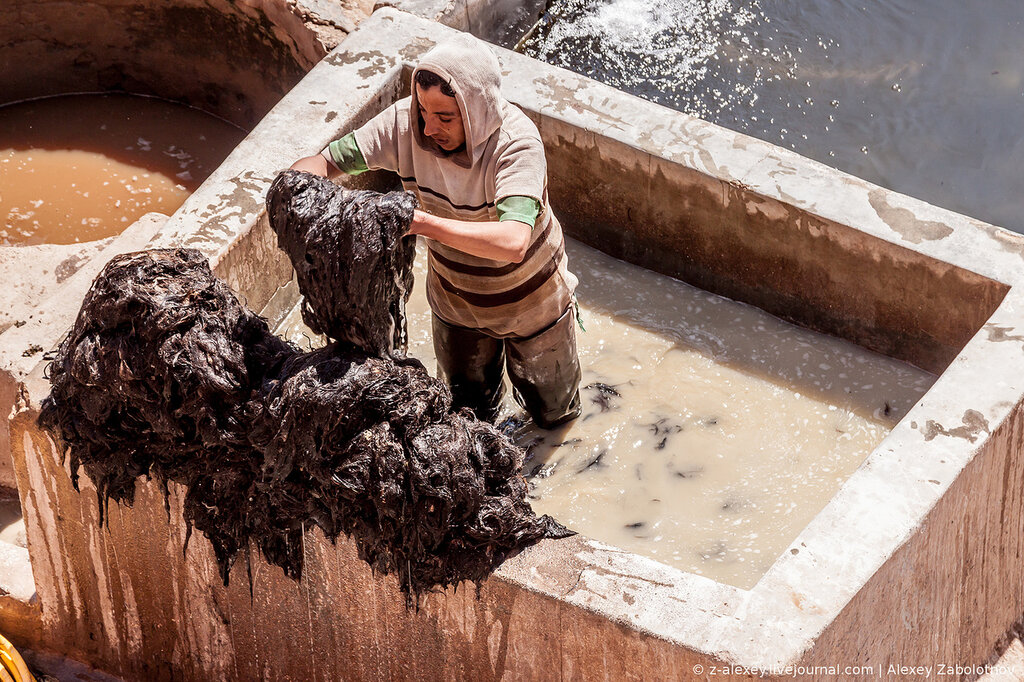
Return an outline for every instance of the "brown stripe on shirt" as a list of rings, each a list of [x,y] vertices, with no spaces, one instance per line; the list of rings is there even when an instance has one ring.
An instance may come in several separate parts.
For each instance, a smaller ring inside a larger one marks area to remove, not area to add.
[[[517,286],[505,291],[488,294],[469,291],[459,288],[443,277],[435,270],[438,282],[446,290],[458,296],[468,303],[483,308],[491,308],[519,301],[535,291],[548,281],[555,272],[564,254],[560,248],[555,257],[550,260],[531,277]]]
[[[499,293],[515,287],[531,277],[544,267],[554,256],[559,244],[555,243],[544,249],[527,262],[520,264],[520,267],[505,275],[487,276],[466,275],[460,272],[451,270],[433,258],[434,252],[428,249],[428,266],[439,274],[459,289],[481,293]]]
[[[495,209],[486,207],[478,209],[474,211],[456,211],[449,203],[426,194],[416,194],[422,209],[429,213],[442,217],[470,221],[481,221],[492,220],[497,218]]]
[[[456,204],[446,195],[438,191],[422,185],[418,184],[415,177],[399,177],[404,185],[407,183],[422,192],[427,193],[446,202],[451,208],[462,211],[477,211],[496,206],[494,202],[484,202],[478,205],[468,205]]]

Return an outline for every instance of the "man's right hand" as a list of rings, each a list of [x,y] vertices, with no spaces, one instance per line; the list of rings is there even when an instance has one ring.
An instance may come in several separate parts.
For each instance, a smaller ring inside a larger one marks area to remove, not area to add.
[[[293,170],[303,171],[324,177],[328,177],[328,162],[321,153],[316,155],[305,157],[298,160],[289,167]]]

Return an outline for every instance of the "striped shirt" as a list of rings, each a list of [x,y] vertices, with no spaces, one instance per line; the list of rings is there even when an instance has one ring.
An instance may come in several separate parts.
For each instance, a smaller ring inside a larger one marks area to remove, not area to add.
[[[368,168],[396,171],[405,189],[415,193],[424,211],[437,216],[467,221],[498,221],[500,204],[510,197],[528,197],[538,201],[540,208],[525,257],[520,263],[504,262],[473,256],[428,238],[427,296],[433,312],[449,324],[479,329],[497,337],[528,337],[553,323],[569,306],[577,281],[568,268],[561,226],[548,205],[546,162],[539,133],[528,117],[508,101],[500,100],[498,122],[489,135],[473,144],[472,120],[470,111],[466,149],[450,155],[425,143],[412,116],[414,103],[408,97],[389,107],[354,133],[354,138]]]

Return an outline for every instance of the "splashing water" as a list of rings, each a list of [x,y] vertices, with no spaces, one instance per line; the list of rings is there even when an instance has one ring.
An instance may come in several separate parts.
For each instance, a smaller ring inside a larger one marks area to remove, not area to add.
[[[524,54],[570,69],[636,95],[784,147],[874,183],[1019,232],[1024,232],[1024,142],[1018,132],[1024,124],[1024,51],[1019,37],[1024,29],[1024,4],[1016,0],[991,0],[982,11],[958,0],[880,0],[869,4],[847,0],[653,0],[554,0],[532,34],[522,42]]]
[[[624,90],[641,93],[647,98],[696,115],[703,115],[728,107],[733,100],[755,98],[752,87],[738,88],[728,93],[720,93],[716,100],[706,101],[688,94],[702,89],[702,85],[709,77],[709,67],[720,47],[722,36],[741,35],[740,29],[755,18],[748,8],[733,9],[729,0],[698,1],[658,0],[649,3],[642,0],[569,0],[553,6],[537,31],[524,44],[524,52],[550,63],[572,69]]]

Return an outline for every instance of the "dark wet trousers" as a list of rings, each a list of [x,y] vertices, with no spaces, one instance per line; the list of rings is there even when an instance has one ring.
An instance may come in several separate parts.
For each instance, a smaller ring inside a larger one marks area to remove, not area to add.
[[[437,360],[438,376],[450,385],[456,407],[470,407],[482,420],[493,421],[500,406],[504,389],[502,374],[506,369],[514,391],[514,396],[538,425],[544,428],[551,428],[580,416],[581,408],[578,388],[581,376],[576,344],[573,307],[569,306],[559,319],[532,336],[526,337],[495,338],[479,330],[452,325],[432,315],[433,343]]]

